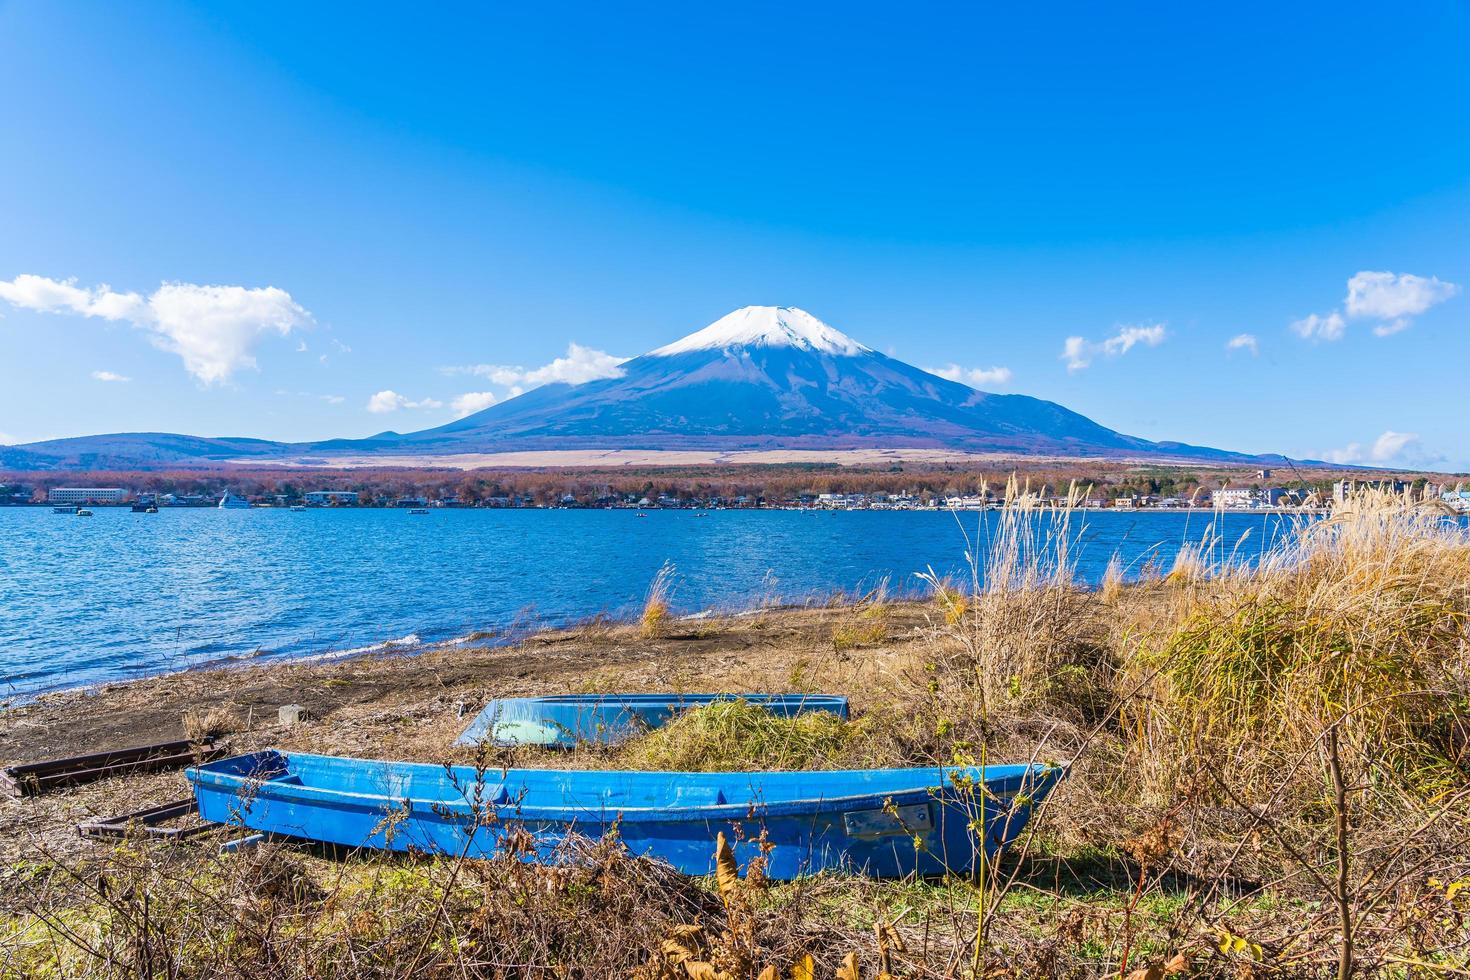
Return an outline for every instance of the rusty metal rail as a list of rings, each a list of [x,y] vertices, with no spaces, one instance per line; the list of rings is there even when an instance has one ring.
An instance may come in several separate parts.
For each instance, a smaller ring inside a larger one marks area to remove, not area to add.
[[[181,840],[198,834],[221,829],[222,825],[211,822],[201,822],[187,826],[163,826],[168,822],[182,819],[197,814],[197,805],[193,798],[152,806],[136,812],[109,817],[96,817],[77,823],[77,830],[81,836],[91,838],[122,838],[141,833],[147,836],[166,839]]]
[[[11,766],[0,770],[0,793],[14,797],[34,796],[58,787],[83,784],[114,776],[174,769],[220,757],[225,749],[212,738],[205,738],[197,741],[181,740],[65,758]]]

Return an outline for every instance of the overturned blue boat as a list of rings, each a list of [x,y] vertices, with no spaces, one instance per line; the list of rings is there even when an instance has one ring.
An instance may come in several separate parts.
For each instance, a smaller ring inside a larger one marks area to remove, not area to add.
[[[600,838],[612,832],[634,854],[660,860],[689,875],[712,873],[715,836],[722,831],[733,841],[742,870],[764,853],[766,875],[782,880],[822,871],[843,871],[878,877],[971,873],[983,852],[992,856],[1021,833],[1033,811],[1065,771],[1061,765],[915,768],[810,772],[650,772],[495,769],[364,760],[269,750],[211,762],[188,770],[202,818],[271,834],[350,847],[484,858],[508,849],[528,860],[564,859],[570,837]]]
[[[640,732],[660,727],[683,711],[719,702],[742,700],[784,717],[810,712],[830,712],[846,720],[849,710],[846,697],[808,694],[623,694],[569,695],[490,700],[454,744],[461,746],[473,746],[485,743],[503,747],[523,745],[569,748],[583,742],[614,744]]]

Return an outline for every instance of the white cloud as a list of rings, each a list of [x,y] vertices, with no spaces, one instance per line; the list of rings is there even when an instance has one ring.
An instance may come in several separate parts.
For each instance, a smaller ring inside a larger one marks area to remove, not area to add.
[[[1149,347],[1158,346],[1165,338],[1165,328],[1162,323],[1148,326],[1125,326],[1117,334],[1103,342],[1103,352],[1109,356],[1118,356],[1129,351],[1137,344],[1142,343]]]
[[[1431,277],[1386,272],[1360,271],[1348,279],[1346,296],[1343,307],[1347,318],[1379,320],[1372,330],[1376,336],[1387,337],[1408,329],[1412,324],[1412,318],[1451,298],[1460,292],[1460,286]],[[1336,341],[1344,336],[1345,322],[1343,312],[1335,311],[1325,315],[1312,314],[1291,324],[1291,329],[1306,339]]]
[[[590,348],[573,342],[569,344],[566,355],[538,368],[529,369],[519,366],[483,364],[444,369],[447,374],[469,374],[485,378],[518,394],[529,389],[552,383],[581,384],[595,380],[622,376],[623,372],[620,366],[629,359]]]
[[[1067,363],[1067,371],[1074,372],[1086,368],[1091,362],[1088,350],[1089,346],[1082,336],[1072,336],[1065,339],[1063,352],[1061,356]]]
[[[1403,321],[1402,325],[1381,329],[1380,336],[1397,332],[1408,326],[1407,318],[1421,314],[1430,308],[1456,295],[1460,289],[1458,285],[1441,281],[1436,277],[1423,277],[1411,274],[1396,275],[1391,272],[1359,271],[1347,281],[1348,292],[1344,304],[1347,314],[1355,318],[1370,318],[1388,321]]]
[[[1231,338],[1225,345],[1228,351],[1243,350],[1249,351],[1252,356],[1257,356],[1259,352],[1258,339],[1251,333],[1242,333]]]
[[[339,395],[326,394],[318,396],[323,402],[334,405],[345,403],[345,398]]]
[[[496,403],[498,397],[492,392],[469,392],[458,396],[450,402],[456,418],[462,418],[483,410]]]
[[[149,298],[151,321],[143,325],[153,332],[154,345],[181,356],[188,372],[207,384],[227,380],[236,369],[257,366],[251,350],[261,336],[273,333],[285,336],[294,328],[311,323],[311,316],[282,289],[272,287],[249,289],[238,286],[204,286],[181,283],[166,283]]]
[[[1406,317],[1400,317],[1391,321],[1378,324],[1373,328],[1373,332],[1376,336],[1385,337],[1398,333],[1408,328],[1411,324],[1410,318]]]
[[[125,383],[131,381],[130,377],[124,376],[110,371],[102,370],[96,370],[91,373],[91,377],[95,380],[108,383]]]
[[[70,313],[110,320],[130,319],[143,311],[145,304],[143,297],[136,293],[116,293],[108,285],[102,285],[92,289],[77,287],[75,279],[61,281],[23,273],[10,282],[0,281],[0,298],[19,308],[50,313]]]
[[[1386,430],[1371,445],[1365,446],[1361,443],[1353,442],[1342,448],[1328,451],[1325,455],[1327,461],[1340,464],[1421,465],[1432,465],[1443,461],[1443,457],[1426,451],[1418,434]]]
[[[1067,337],[1061,357],[1070,373],[1087,368],[1097,356],[1114,357],[1122,356],[1139,344],[1155,348],[1167,338],[1167,330],[1163,323],[1144,326],[1128,325],[1120,327],[1116,334],[1099,342],[1091,342],[1080,336]]]
[[[1290,329],[1305,339],[1333,341],[1340,340],[1344,334],[1345,322],[1341,314],[1335,311],[1325,315],[1311,314],[1290,324]]]
[[[952,363],[944,367],[925,369],[931,374],[976,388],[1004,385],[1011,381],[1013,374],[1009,368],[998,366],[987,368],[963,368],[956,364]]]
[[[414,401],[392,390],[382,390],[371,396],[366,406],[368,411],[375,414],[382,414],[389,413],[403,409],[435,409],[443,407],[443,402],[430,398]]]
[[[295,328],[310,326],[313,317],[285,291],[275,287],[210,286],[176,282],[163,284],[146,299],[136,293],[119,293],[104,285],[89,290],[77,286],[74,280],[59,281],[32,275],[21,275],[8,282],[0,281],[0,298],[18,307],[48,313],[68,313],[114,321],[127,320],[148,333],[150,341],[161,349],[180,356],[188,372],[205,384],[224,382],[238,369],[257,366],[252,351],[261,337],[272,334],[287,335]]]

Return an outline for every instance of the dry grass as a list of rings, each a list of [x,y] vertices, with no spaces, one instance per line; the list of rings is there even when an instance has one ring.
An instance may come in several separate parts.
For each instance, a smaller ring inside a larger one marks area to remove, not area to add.
[[[665,563],[655,575],[650,584],[640,618],[640,626],[644,636],[651,638],[663,635],[672,619],[670,598],[672,594],[676,570],[672,564]]]
[[[238,730],[241,723],[235,712],[224,706],[217,706],[206,709],[194,708],[185,712],[180,720],[186,736],[191,740],[196,741],[223,736]]]

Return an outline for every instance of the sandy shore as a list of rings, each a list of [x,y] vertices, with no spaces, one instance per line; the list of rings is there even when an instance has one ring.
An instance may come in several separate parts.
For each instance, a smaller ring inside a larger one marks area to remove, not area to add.
[[[833,653],[832,628],[849,610],[786,610],[747,616],[676,623],[665,636],[650,641],[631,626],[603,624],[538,634],[512,646],[459,645],[427,648],[414,656],[379,654],[340,660],[277,663],[186,672],[120,684],[43,695],[33,702],[0,711],[0,764],[6,765],[184,738],[186,713],[223,711],[231,718],[230,750],[243,752],[271,746],[346,755],[434,762],[469,759],[472,753],[451,744],[488,698],[595,691],[765,691],[820,690],[854,695],[855,710],[877,689],[873,683],[908,654],[927,623],[923,606],[898,606],[892,611],[892,641],[857,657]],[[94,846],[76,836],[75,823],[92,816],[115,814],[190,795],[187,782],[176,772],[111,779],[22,800],[0,799],[0,861],[39,850],[70,855]],[[577,766],[575,755],[498,754],[496,764]],[[279,706],[300,703],[312,713],[311,722],[289,728],[277,724]]]

